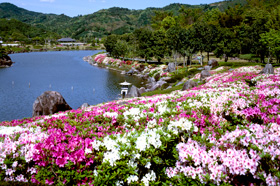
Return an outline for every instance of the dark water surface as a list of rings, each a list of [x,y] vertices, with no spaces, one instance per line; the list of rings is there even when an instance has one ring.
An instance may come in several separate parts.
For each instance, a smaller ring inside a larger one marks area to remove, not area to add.
[[[139,87],[141,81],[135,77],[127,76],[122,75],[118,72],[92,66],[82,60],[84,56],[92,55],[100,51],[60,51],[58,52],[40,52],[15,54],[9,55],[15,63],[11,68],[0,68],[0,121],[19,119],[32,116],[32,107],[35,99],[45,91],[51,90],[60,92],[65,100],[73,109],[77,109],[81,105],[86,102],[92,105],[117,99],[121,88],[119,84],[125,80]]]

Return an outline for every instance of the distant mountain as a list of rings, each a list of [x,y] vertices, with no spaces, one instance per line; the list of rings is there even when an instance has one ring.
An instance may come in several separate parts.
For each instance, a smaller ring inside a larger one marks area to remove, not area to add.
[[[82,16],[70,17],[63,14],[59,15],[53,14],[47,14],[30,11],[16,6],[10,3],[0,3],[0,18],[12,19],[12,18],[39,28],[54,32],[64,37],[72,37],[77,39],[86,38],[101,37],[110,33],[117,34],[122,34],[132,32],[137,28],[150,24],[153,15],[155,10],[159,10],[170,11],[177,15],[181,7],[183,6],[187,8],[201,8],[205,10],[217,7],[223,9],[227,7],[238,3],[242,4],[246,3],[246,0],[232,0],[228,1],[216,3],[208,5],[207,4],[201,5],[190,5],[177,3],[171,4],[162,8],[147,8],[143,10],[132,10],[125,8],[114,7],[107,9],[103,9],[95,13]]]

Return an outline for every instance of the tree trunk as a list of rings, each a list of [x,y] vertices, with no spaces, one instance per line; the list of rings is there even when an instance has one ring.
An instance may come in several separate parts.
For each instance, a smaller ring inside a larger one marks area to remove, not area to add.
[[[191,65],[191,56],[186,57],[188,58],[187,61],[187,66],[188,64]]]
[[[209,60],[209,56],[210,54],[209,53],[211,52],[207,52],[207,63]]]
[[[225,62],[229,61],[228,60],[228,56],[226,54],[225,56]]]
[[[185,68],[186,64],[186,59],[185,61],[186,57],[185,55],[184,57],[183,65]]]
[[[262,52],[260,57],[261,59],[261,63],[265,63],[265,56]]]
[[[203,56],[201,51],[201,66],[203,66]]]

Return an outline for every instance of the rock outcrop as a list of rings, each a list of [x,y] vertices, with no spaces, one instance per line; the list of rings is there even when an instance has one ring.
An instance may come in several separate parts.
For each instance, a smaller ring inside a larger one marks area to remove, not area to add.
[[[208,61],[208,66],[211,66],[213,68],[218,66],[219,65],[217,60],[213,59],[212,59]]]
[[[207,70],[203,70],[201,73],[200,81],[204,81],[207,77],[211,76],[210,72]]]
[[[47,91],[45,92],[37,98],[33,104],[33,116],[48,115],[56,113],[60,111],[72,110],[72,108],[67,104],[65,100],[60,93],[59,93],[55,91]]]
[[[259,74],[274,74],[274,69],[272,65],[273,64],[266,64],[265,67]]]
[[[172,72],[176,71],[176,67],[175,63],[169,63],[168,66],[167,70],[168,72]]]
[[[129,91],[127,95],[125,96],[126,98],[141,97],[141,94],[139,90],[136,86],[132,85],[132,86]]]
[[[12,62],[11,58],[8,56],[6,55],[0,58],[0,67],[8,67],[13,66],[11,65],[15,62]]]
[[[183,86],[182,91],[191,89],[192,88],[198,86],[198,83],[191,80],[189,80],[185,82]]]

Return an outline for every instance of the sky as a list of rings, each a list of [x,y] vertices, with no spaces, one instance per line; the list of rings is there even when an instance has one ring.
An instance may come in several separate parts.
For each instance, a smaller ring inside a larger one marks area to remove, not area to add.
[[[99,11],[97,10],[105,9],[113,7],[120,7],[132,9],[144,9],[148,7],[163,7],[168,5],[172,3],[180,3],[193,5],[206,4],[217,2],[223,0],[180,0],[182,1],[174,0],[0,0],[0,3],[7,2],[14,4],[19,7],[32,11],[44,13],[64,14],[72,17],[80,15],[84,15],[93,13]]]

